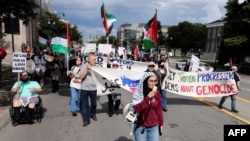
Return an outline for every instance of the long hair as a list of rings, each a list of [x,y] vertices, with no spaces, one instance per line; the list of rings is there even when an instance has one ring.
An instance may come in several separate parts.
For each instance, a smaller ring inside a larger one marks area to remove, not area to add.
[[[143,94],[145,98],[151,90],[152,92],[152,89],[148,87],[148,83],[147,83],[150,77],[153,77],[151,76],[147,77],[143,82]]]

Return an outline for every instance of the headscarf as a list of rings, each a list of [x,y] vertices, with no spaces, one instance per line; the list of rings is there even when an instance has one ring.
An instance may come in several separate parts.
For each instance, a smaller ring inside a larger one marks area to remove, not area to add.
[[[139,103],[144,99],[143,90],[143,83],[145,79],[151,76],[153,76],[157,77],[154,72],[145,72],[141,79],[140,80],[133,95],[132,101],[132,105],[135,105]]]

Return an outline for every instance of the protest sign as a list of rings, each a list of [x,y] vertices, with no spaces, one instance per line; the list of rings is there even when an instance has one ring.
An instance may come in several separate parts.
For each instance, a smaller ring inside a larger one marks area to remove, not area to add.
[[[26,59],[27,53],[18,52],[14,52],[13,54],[12,61],[12,72],[22,72],[26,70]]]

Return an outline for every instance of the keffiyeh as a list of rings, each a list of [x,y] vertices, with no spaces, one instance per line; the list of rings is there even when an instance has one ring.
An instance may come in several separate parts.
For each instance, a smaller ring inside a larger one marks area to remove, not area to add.
[[[139,83],[136,88],[135,92],[134,92],[132,100],[132,104],[133,106],[139,103],[144,99],[143,90],[143,84],[144,80],[150,76],[154,76],[156,77],[155,73],[151,72],[146,72],[142,77],[139,82]]]

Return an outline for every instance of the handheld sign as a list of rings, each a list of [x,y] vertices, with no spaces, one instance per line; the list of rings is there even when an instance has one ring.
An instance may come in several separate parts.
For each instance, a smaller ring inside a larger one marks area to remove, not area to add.
[[[18,52],[14,52],[13,54],[12,61],[12,72],[18,72],[18,88],[20,84],[19,85],[20,77],[20,73],[26,70],[26,59],[27,53]],[[17,92],[17,96],[19,99],[19,89]]]
[[[13,54],[12,63],[12,72],[22,72],[26,70],[26,59],[27,53],[18,52],[14,52]]]

